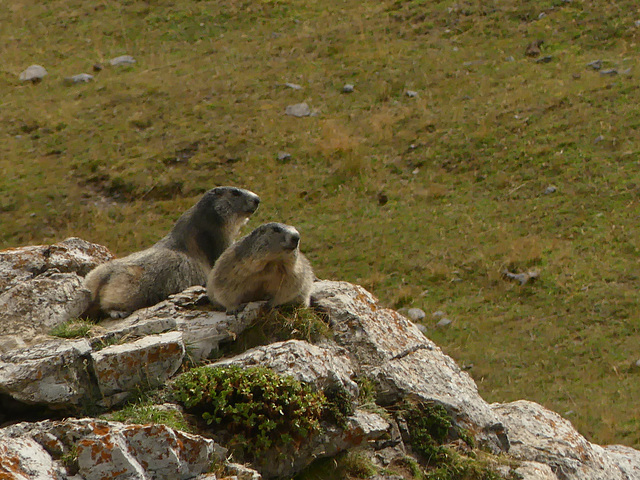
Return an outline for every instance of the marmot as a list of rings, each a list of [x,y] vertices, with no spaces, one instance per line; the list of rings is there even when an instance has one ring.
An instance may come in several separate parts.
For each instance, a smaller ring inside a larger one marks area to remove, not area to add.
[[[153,305],[193,285],[205,285],[208,274],[218,257],[236,238],[241,228],[258,207],[260,200],[257,195],[247,190],[231,187],[218,187],[207,191],[195,205],[181,215],[170,232],[150,248],[98,266],[86,276],[85,287],[92,293],[92,305],[88,312],[101,310],[115,317],[123,317],[138,309]]]
[[[311,265],[299,249],[300,235],[294,227],[279,223],[268,223],[260,226],[231,246],[219,257],[209,275],[207,286],[207,293],[211,301],[219,303],[226,308],[228,312],[235,312],[247,302],[267,300],[271,307],[288,303],[296,303],[309,306],[311,289],[315,278]]]

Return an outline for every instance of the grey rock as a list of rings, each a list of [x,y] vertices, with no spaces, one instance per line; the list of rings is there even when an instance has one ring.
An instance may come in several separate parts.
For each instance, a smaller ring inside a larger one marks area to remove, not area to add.
[[[111,59],[108,63],[112,66],[118,66],[131,65],[136,63],[136,61],[132,56],[128,55],[123,55]]]
[[[301,90],[303,87],[297,84],[293,83],[288,83],[288,82],[283,85],[285,86],[292,89],[297,90]]]
[[[549,63],[553,60],[553,56],[549,55],[546,55],[536,60],[536,63],[541,63],[539,64],[545,63]]]
[[[19,74],[19,80],[24,82],[29,81],[36,83],[42,80],[48,73],[46,69],[40,65],[34,64],[29,67]]]
[[[342,88],[342,93],[353,93],[354,91],[354,85],[352,84],[345,84]]]
[[[618,74],[618,70],[613,68],[612,69],[600,70],[600,75],[607,76],[613,76]]]
[[[418,92],[411,90],[407,90],[405,93],[406,96],[409,97],[413,98],[418,96]]]
[[[432,313],[432,318],[435,319],[440,319],[447,315],[446,314],[444,311],[440,310],[439,310]]]
[[[606,138],[602,135],[598,135],[594,140],[594,144],[595,144],[599,143],[605,139]]]
[[[436,326],[441,328],[446,327],[447,327],[452,324],[452,320],[448,318],[444,317],[437,322]]]
[[[514,62],[515,60],[516,59],[512,56],[509,56],[505,58],[505,61],[510,62]]]
[[[286,152],[279,152],[277,156],[277,160],[280,162],[285,163],[291,160],[292,157],[291,154],[290,154]]]
[[[286,107],[285,114],[292,116],[299,117],[311,116],[311,110],[307,103],[302,103],[290,105]]]
[[[538,270],[532,270],[522,273],[513,273],[505,270],[501,273],[504,278],[518,282],[520,285],[524,285],[535,280],[539,278],[540,274]]]
[[[416,322],[423,321],[426,316],[425,312],[422,309],[418,308],[410,308],[407,312],[408,317],[413,321]]]
[[[553,186],[554,185],[549,185],[545,190],[543,193],[546,195],[548,195],[556,192],[557,191],[557,187]]]
[[[418,329],[418,330],[424,334],[426,334],[428,330],[426,326],[423,324],[418,324],[416,325]]]
[[[92,75],[84,73],[76,75],[70,77],[66,77],[62,82],[66,85],[72,85],[80,83],[87,83],[93,80],[94,79],[93,75]]]
[[[602,60],[599,59],[588,63],[587,66],[588,67],[592,68],[594,70],[600,70],[602,67]]]

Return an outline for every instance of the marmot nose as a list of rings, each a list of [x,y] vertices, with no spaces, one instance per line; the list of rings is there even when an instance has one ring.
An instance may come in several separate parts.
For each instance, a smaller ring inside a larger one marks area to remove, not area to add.
[[[256,211],[260,203],[260,198],[256,196],[254,197],[253,197],[249,203],[249,208],[252,213]]]
[[[288,244],[289,248],[293,250],[294,249],[298,247],[300,239],[300,236],[297,234],[292,234],[289,238]]]

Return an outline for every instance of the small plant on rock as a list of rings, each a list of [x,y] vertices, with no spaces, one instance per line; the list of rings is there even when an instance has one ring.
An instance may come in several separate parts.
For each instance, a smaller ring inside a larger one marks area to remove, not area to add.
[[[241,368],[236,366],[199,367],[182,374],[173,385],[174,397],[190,412],[198,415],[209,425],[216,425],[220,431],[224,431],[228,445],[238,456],[250,459],[261,453],[273,448],[282,452],[293,453],[301,442],[320,429],[319,421],[326,401],[324,395],[288,376],[281,376],[264,367]]]

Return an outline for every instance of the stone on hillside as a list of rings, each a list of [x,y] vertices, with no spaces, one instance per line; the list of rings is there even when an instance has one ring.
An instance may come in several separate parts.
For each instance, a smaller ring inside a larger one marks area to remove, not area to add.
[[[405,92],[406,96],[413,98],[418,96],[418,92],[412,90],[408,90]]]
[[[600,70],[600,75],[607,76],[613,76],[618,74],[618,70],[616,69],[608,69],[604,70]]]
[[[0,356],[0,394],[5,394],[20,402],[31,404],[45,404],[55,408],[63,408],[70,409],[80,404],[86,398],[90,384],[86,367],[86,361],[92,348],[86,339],[69,341],[55,340],[22,350],[14,350]],[[3,420],[3,412],[0,412],[0,424]]]
[[[556,192],[558,188],[553,185],[549,185],[545,190],[543,193],[546,195],[548,195]]]
[[[169,332],[158,335],[150,335],[133,342],[120,345],[113,345],[91,354],[95,374],[100,391],[104,398],[101,403],[108,406],[121,402],[132,391],[139,387],[156,387],[161,385],[176,372],[181,365],[185,351],[181,332]]]
[[[23,438],[6,435],[0,429],[0,478],[8,480],[49,480],[66,478],[62,466],[57,464],[42,446],[30,437]]]
[[[526,462],[522,462],[513,469],[520,480],[559,480],[555,473],[553,471],[548,465],[536,462],[524,461]],[[498,468],[498,471],[503,474],[505,478],[514,478],[508,476],[512,470],[509,466],[504,468]]]
[[[640,477],[636,476],[640,471],[640,452],[632,449],[610,447],[604,448],[589,442],[577,432],[568,420],[536,403],[520,400],[512,403],[492,405],[494,412],[500,416],[508,431],[511,444],[510,455],[519,460],[540,462],[548,465],[563,480],[626,480]]]
[[[342,88],[342,93],[353,93],[354,91],[354,85],[352,84],[345,84]]]
[[[0,335],[14,335],[20,337],[25,345],[30,345],[45,340],[51,329],[67,321],[78,317],[87,309],[90,303],[90,292],[83,287],[83,279],[74,273],[53,273],[52,269],[43,274],[14,286],[0,295]]]
[[[312,385],[321,390],[330,387],[338,386],[343,388],[355,398],[358,394],[358,386],[351,378],[356,374],[346,352],[334,347],[318,346],[299,340],[291,340],[258,347],[250,350],[240,355],[214,363],[212,367],[228,365],[239,365],[243,367],[258,366],[265,366],[279,374],[292,376],[298,381]]]
[[[283,85],[285,86],[292,89],[297,90],[301,90],[303,87],[297,84],[293,83],[290,83],[288,82]]]
[[[233,463],[227,463],[225,466],[225,472],[226,474],[237,478],[237,480],[262,480],[262,476],[256,471],[244,465]],[[218,480],[215,476],[210,480]],[[201,480],[199,476],[197,480]]]
[[[93,75],[82,73],[83,74],[72,75],[74,76],[66,77],[62,82],[66,85],[72,85],[80,83],[87,83],[93,80],[94,79]]]
[[[295,104],[287,106],[285,110],[285,114],[292,116],[299,117],[311,116],[311,110],[308,104],[303,102],[304,103]]]
[[[72,458],[81,477],[86,479],[117,478],[171,480],[193,478],[210,469],[215,462],[223,463],[227,451],[209,439],[174,430],[163,425],[129,425],[92,419],[69,419],[62,421],[45,421],[31,424],[23,423],[0,429],[0,452],[3,444],[28,443],[31,449],[24,452],[32,452],[47,469],[41,471],[53,473],[46,477],[28,476],[23,478],[61,479],[67,477],[53,472],[64,472],[61,457]],[[17,461],[11,466],[16,470],[30,471],[33,466],[33,459],[15,457]],[[7,477],[11,479],[22,477]]]
[[[546,55],[536,60],[536,63],[543,64],[549,63],[553,60],[553,56],[549,55]]]
[[[423,320],[426,316],[425,312],[422,309],[418,308],[410,308],[407,312],[407,316],[414,322],[419,322]]]
[[[32,81],[30,82],[36,83],[42,80],[48,73],[45,68],[40,65],[35,64],[30,66],[22,72],[20,73],[19,78],[22,82],[28,81]]]
[[[111,59],[108,63],[112,66],[119,66],[135,64],[137,62],[136,61],[132,56],[128,55],[123,55]]]
[[[279,152],[277,156],[277,160],[282,163],[285,163],[291,160],[292,157],[291,154],[290,154],[286,152]]]
[[[446,314],[444,311],[440,310],[439,310],[432,313],[432,318],[438,320],[446,316]]]
[[[17,284],[34,277],[50,269],[56,269],[61,272],[73,272],[84,277],[88,272],[100,264],[112,259],[113,255],[106,247],[88,242],[79,238],[71,237],[61,242],[50,245],[43,245],[12,248],[0,251],[0,293]]]
[[[589,67],[593,69],[594,70],[600,70],[602,67],[602,60],[594,60],[596,61],[589,62],[587,65],[587,67]]]
[[[374,379],[380,388],[380,401],[391,404],[410,394],[427,402],[435,402],[443,405],[449,412],[457,425],[476,433],[477,438],[495,451],[508,451],[508,441],[499,417],[479,395],[476,384],[467,373],[462,371],[456,363],[420,332],[414,324],[397,312],[382,307],[374,296],[361,287],[344,282],[320,281],[313,284],[312,303],[328,314],[334,333],[334,340],[348,351],[363,373]]]
[[[437,323],[436,326],[442,328],[450,326],[452,324],[452,320],[448,318],[444,317],[445,318],[441,318]]]

